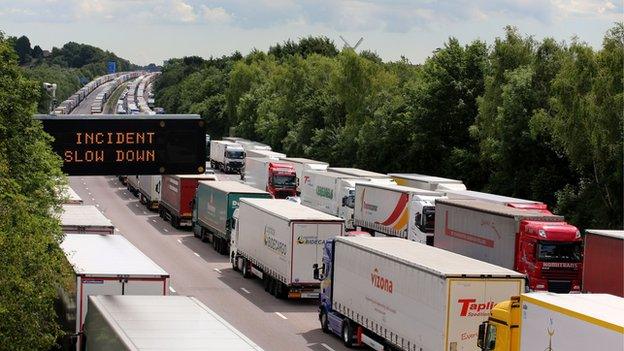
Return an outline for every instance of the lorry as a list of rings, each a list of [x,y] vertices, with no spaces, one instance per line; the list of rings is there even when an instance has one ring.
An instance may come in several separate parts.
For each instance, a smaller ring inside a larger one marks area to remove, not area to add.
[[[66,186],[62,188],[61,192],[61,196],[63,199],[63,203],[66,204],[75,205],[79,205],[83,204],[83,200],[80,197],[70,186]]]
[[[526,275],[528,281],[527,286],[532,290],[545,290],[564,293],[580,291],[581,277],[583,267],[581,235],[577,228],[566,223],[563,217],[545,213],[535,210],[526,210],[478,200],[438,199],[436,203],[436,218],[434,236],[434,246],[515,270]]]
[[[210,160],[211,168],[215,169],[219,169],[226,173],[239,173],[243,170],[245,159],[245,150],[238,144],[233,142],[221,140],[210,140]]]
[[[271,146],[259,142],[243,139],[239,139],[235,141],[233,142],[235,142],[243,147],[243,148],[246,152],[250,150],[261,150],[270,151],[272,150]]]
[[[100,212],[96,206],[90,205],[62,205],[62,210],[60,217],[61,227],[64,233],[71,234],[114,234],[115,228],[111,221]]]
[[[159,204],[159,214],[162,219],[169,220],[173,228],[179,228],[185,226],[192,227],[192,202],[195,198],[195,194],[199,181],[217,181],[216,175],[212,174],[202,174],[200,175],[163,175],[161,183],[161,198]]]
[[[575,351],[598,350],[624,350],[624,298],[606,294],[556,294],[555,293],[531,293],[515,296],[499,303],[492,309],[489,318],[478,327],[477,345],[483,351],[511,351],[558,350]]]
[[[357,177],[360,177],[372,179],[388,179],[392,183],[396,183],[391,176],[385,174],[373,172],[361,169],[356,168],[334,167],[328,167],[327,170],[333,172],[345,174]]]
[[[267,158],[262,158],[248,157],[245,161],[244,179],[245,183],[256,188],[267,192],[277,199],[284,199],[289,196],[296,196],[296,173],[294,167],[289,164]]]
[[[446,196],[451,199],[473,199],[502,205],[519,209],[534,210],[547,214],[552,214],[548,209],[547,204],[539,201],[516,198],[489,193],[466,190],[457,190],[449,189],[443,191]]]
[[[319,298],[319,282],[312,277],[312,265],[321,263],[324,242],[343,234],[344,220],[287,200],[271,199],[258,199],[242,198],[234,215],[235,221],[230,247],[230,256],[233,268],[241,272],[244,278],[255,276],[263,280],[264,290],[279,298]]]
[[[301,192],[301,185],[305,182],[304,175],[304,171],[326,171],[329,166],[327,162],[313,160],[304,158],[296,158],[284,157],[279,160],[282,162],[290,164],[294,167],[296,173],[297,179],[297,193],[300,194]]]
[[[413,173],[391,173],[390,176],[400,185],[421,189],[434,191],[449,190],[466,190],[466,187],[461,180],[419,174]]]
[[[314,276],[322,280],[319,312],[319,318],[322,331],[340,336],[346,347],[367,345],[377,350],[439,351],[474,350],[478,325],[487,319],[490,310],[496,302],[506,299],[508,294],[520,294],[524,289],[524,277],[517,272],[426,245],[397,238],[356,236],[352,237],[338,237],[325,243],[322,266],[312,266]]]
[[[139,175],[139,187],[138,189],[140,202],[145,205],[148,209],[153,210],[158,210],[159,205],[162,176],[158,175]]]
[[[211,242],[215,251],[225,255],[229,254],[229,248],[232,225],[232,220],[233,214],[239,203],[242,198],[271,198],[270,194],[266,192],[242,183],[234,181],[225,181],[213,182],[199,181],[193,204],[193,230],[194,236],[202,239],[202,241],[207,241]]]
[[[80,350],[80,333],[83,329],[86,314],[88,309],[87,298],[91,295],[167,295],[170,279],[170,275],[121,235],[97,235],[67,234],[60,246],[64,253],[73,276],[58,289],[58,305],[59,323],[78,343],[77,350]]]
[[[86,349],[90,351],[107,351],[111,350],[126,351],[155,350],[208,350],[262,351],[262,349],[221,317],[194,297],[184,296],[90,296],[88,301],[89,311],[86,317],[83,334],[86,342]]]
[[[588,293],[606,293],[624,297],[624,230],[605,230],[589,229],[585,231],[584,242],[582,290]]]
[[[126,178],[126,186],[128,191],[136,197],[138,197],[139,193],[139,176],[137,175],[127,175]]]
[[[374,235],[381,235],[398,237],[432,245],[435,220],[435,200],[442,198],[442,193],[391,184],[379,184],[371,183],[356,183],[355,188],[355,202],[353,218],[355,227],[369,232]]]
[[[259,149],[253,149],[251,150],[247,150],[246,153],[246,157],[271,158],[270,159],[278,160],[287,156],[285,154],[269,150]]]

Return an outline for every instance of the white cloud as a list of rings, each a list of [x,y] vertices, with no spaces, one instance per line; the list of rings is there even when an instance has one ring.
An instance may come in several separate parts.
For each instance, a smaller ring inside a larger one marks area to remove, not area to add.
[[[226,23],[232,21],[232,15],[226,11],[223,7],[217,7],[211,8],[205,5],[201,5],[200,7],[202,15],[202,18],[206,21],[210,23]]]
[[[622,16],[622,2],[618,1],[619,6],[612,1],[598,0],[553,0],[553,3],[557,8],[562,17],[570,17],[577,16],[599,18],[618,20],[621,20]]]
[[[188,4],[181,0],[175,0],[170,3],[170,8],[173,12],[169,14],[173,19],[177,19],[182,22],[187,23],[191,23],[196,21],[197,17],[192,6]]]

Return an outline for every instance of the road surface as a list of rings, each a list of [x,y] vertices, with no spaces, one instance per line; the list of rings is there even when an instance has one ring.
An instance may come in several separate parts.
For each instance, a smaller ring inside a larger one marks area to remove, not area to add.
[[[70,177],[70,185],[79,194],[86,204],[96,205],[114,224],[118,231],[171,275],[171,293],[196,297],[267,351],[313,350],[317,351],[346,350],[338,337],[321,332],[317,316],[317,300],[299,301],[280,300],[265,292],[259,279],[244,279],[240,273],[233,271],[227,257],[218,254],[207,244],[194,237],[190,231],[175,230],[169,223],[162,220],[157,213],[148,211],[143,205],[120,184],[116,177],[77,177]],[[218,174],[219,179],[237,179],[238,175],[227,175]]]

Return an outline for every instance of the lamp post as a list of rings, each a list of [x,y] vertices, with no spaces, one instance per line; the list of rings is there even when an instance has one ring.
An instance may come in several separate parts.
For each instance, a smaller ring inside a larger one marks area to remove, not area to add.
[[[51,94],[52,99],[49,106],[49,112],[51,113],[56,106],[56,97],[55,93],[57,88],[57,84],[55,83],[50,83],[44,82],[43,85],[44,89],[46,90],[48,94]]]

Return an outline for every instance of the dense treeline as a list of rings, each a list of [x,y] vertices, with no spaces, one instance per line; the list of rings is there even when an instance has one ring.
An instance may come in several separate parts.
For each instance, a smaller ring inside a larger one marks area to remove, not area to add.
[[[90,45],[68,42],[60,48],[53,47],[51,51],[44,51],[37,45],[31,48],[30,39],[24,35],[18,38],[12,37],[7,38],[8,43],[12,46],[18,56],[18,62],[22,66],[27,77],[38,82],[40,91],[38,105],[38,112],[43,113],[47,112],[49,107],[51,98],[42,87],[42,82],[57,83],[56,97],[58,102],[65,100],[75,92],[85,83],[101,75],[107,74],[107,61],[116,61],[117,71],[126,71],[139,68],[137,66],[111,52]]]
[[[332,42],[324,38],[305,38],[296,43],[290,41],[270,48],[267,53],[255,50],[245,57],[237,53],[232,56],[206,60],[190,57],[168,61],[156,86],[157,103],[171,113],[198,113],[209,122],[209,133],[216,139],[229,133],[268,143],[286,154],[324,160],[334,165],[353,166],[383,172],[414,172],[462,179],[471,188],[506,195],[544,201],[581,228],[622,228],[622,189],[624,26],[619,22],[605,34],[602,48],[597,51],[576,39],[567,44],[548,39],[540,41],[524,36],[510,26],[491,46],[479,40],[464,46],[452,37],[420,66],[406,60],[384,63],[372,52],[356,53],[351,50],[338,51]]]
[[[59,220],[51,213],[59,213],[61,201],[58,190],[66,180],[60,168],[61,160],[50,148],[50,137],[44,133],[40,123],[32,118],[40,92],[37,82],[27,79],[18,65],[18,57],[0,31],[0,268],[0,350],[50,350],[62,332],[56,321],[54,304],[57,294],[57,287],[72,278],[67,272],[64,256],[59,246],[62,236]]]

